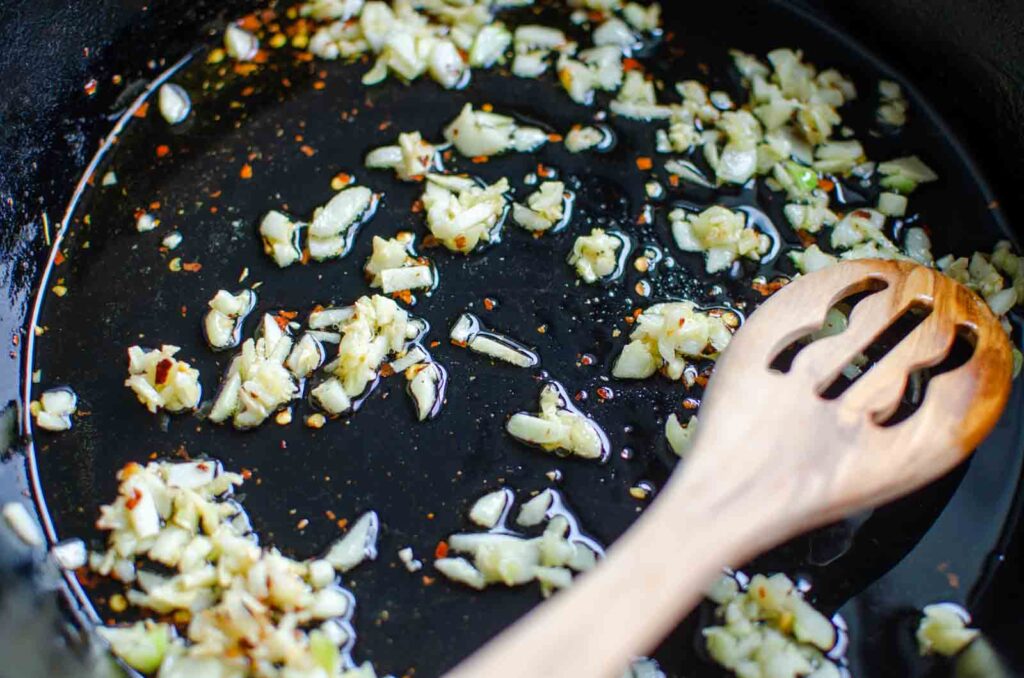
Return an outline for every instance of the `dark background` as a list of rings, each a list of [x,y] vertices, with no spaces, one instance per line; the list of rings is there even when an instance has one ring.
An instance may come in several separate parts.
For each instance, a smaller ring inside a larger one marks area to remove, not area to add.
[[[110,87],[110,74],[119,73],[126,82],[143,79],[177,59],[217,17],[240,13],[249,2],[139,2],[134,0],[7,0],[0,3],[0,296],[0,340],[10,347],[0,353],[0,405],[17,400],[21,360],[19,334],[31,297],[31,288],[43,256],[38,235],[44,210],[53,225],[59,222],[75,181],[112,121],[104,116],[115,107],[114,91],[133,97],[138,90]],[[1024,70],[1024,3],[1017,0],[860,0],[856,3],[792,0],[795,4],[821,14],[861,41],[918,86],[967,146],[982,169],[1013,225],[1024,219]],[[1024,554],[1017,538],[989,594],[975,610],[982,625],[1004,653],[1024,659],[1024,649],[1019,642],[1024,624],[1017,611],[1024,599]],[[8,472],[22,462],[14,455],[5,474],[0,467],[0,504],[24,490],[19,474]],[[0,417],[0,449],[8,447],[16,417]],[[94,76],[99,79],[94,97],[84,95],[85,84]],[[0,636],[11,632],[3,623],[12,616],[2,615]],[[0,601],[3,597],[5,578],[0,571]]]

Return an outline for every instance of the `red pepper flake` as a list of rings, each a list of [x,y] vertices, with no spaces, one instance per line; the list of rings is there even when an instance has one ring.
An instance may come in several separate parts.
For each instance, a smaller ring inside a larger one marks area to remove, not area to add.
[[[437,543],[434,554],[435,559],[439,559],[447,557],[449,550],[449,546],[446,541],[442,540]]]
[[[860,218],[866,219],[870,219],[871,215],[869,211],[863,210],[857,210],[852,214]]]
[[[678,187],[680,183],[680,179],[678,175],[671,174],[668,179],[669,184],[673,187]]]
[[[596,391],[597,396],[602,400],[610,400],[614,398],[614,394],[611,388],[607,387],[599,387]]]
[[[491,112],[495,109],[493,109],[493,105],[489,103],[485,103],[481,106],[481,110],[485,112]]]
[[[390,121],[383,121],[385,122],[381,122],[378,126],[378,130],[381,131],[385,131],[391,127],[393,123]]]
[[[252,32],[258,31],[261,27],[260,21],[254,14],[250,14],[239,19],[237,23],[242,28],[247,31]]]
[[[334,521],[337,519],[336,514],[331,510],[329,509],[325,511],[325,515],[329,520]]]
[[[563,135],[555,133],[551,133],[547,135],[548,142],[553,143],[561,143],[564,139]]]
[[[407,304],[412,304],[413,300],[412,294],[410,290],[403,290],[396,292],[392,293],[392,298],[403,300],[402,301]]]
[[[237,62],[233,66],[233,72],[240,76],[246,77],[258,70],[257,65],[253,63]]]
[[[831,192],[835,188],[835,184],[830,180],[825,178],[821,178],[818,182],[818,187],[827,192]]]
[[[95,78],[89,80],[85,83],[84,88],[85,94],[89,96],[93,96],[95,94],[98,84]]]
[[[625,72],[634,71],[643,71],[643,66],[641,62],[636,59],[632,58],[627,58],[623,60],[623,69]]]
[[[140,118],[144,118],[147,116],[149,108],[149,102],[145,101],[139,105],[133,113],[133,117]]]
[[[424,205],[421,200],[417,199],[412,204],[411,208],[411,212],[416,213],[421,213],[424,209]],[[427,247],[435,246],[438,244],[435,237],[433,245],[426,245],[426,239],[424,239],[424,246]],[[429,238],[430,236],[426,236]]]
[[[380,370],[380,377],[386,378],[394,375],[395,372],[390,363],[385,363]]]
[[[58,266],[64,263],[66,259],[62,252],[58,249],[55,253],[54,258],[54,264]]]
[[[815,236],[809,232],[801,229],[797,229],[796,233],[802,244],[805,248],[817,243]]]
[[[217,214],[219,211],[219,207],[215,205],[211,205],[208,211],[212,214]]]
[[[789,281],[783,278],[779,278],[769,282],[762,283],[758,282],[751,285],[752,288],[763,296],[768,297],[786,285]]]
[[[424,586],[430,586],[434,584],[436,579],[427,575],[422,575],[422,582]]]
[[[429,343],[431,348],[435,348],[440,345],[440,341],[438,340],[434,340]]]
[[[153,201],[149,204],[149,208],[152,212],[153,211],[159,210],[161,207],[161,202],[159,201]]]
[[[250,85],[243,88],[239,94],[243,97],[248,97],[252,95],[255,91],[255,87]]]
[[[126,500],[126,509],[132,510],[137,507],[140,502],[142,498],[142,493],[139,489],[135,488],[132,491],[132,496]]]
[[[186,317],[187,315],[187,310],[188,310],[186,305],[183,305],[180,310],[180,312],[182,317]]]
[[[182,269],[188,272],[193,272],[191,273],[199,272],[202,268],[202,264],[198,262],[182,262]]]
[[[173,365],[173,361],[168,358],[163,358],[156,366],[154,380],[156,385],[161,385],[166,383],[170,370]]]
[[[466,341],[454,339],[450,340],[452,344],[461,348],[465,348],[468,345]]]
[[[454,239],[454,243],[459,250],[463,249],[466,245],[468,241],[465,235],[459,235]]]
[[[642,171],[647,171],[651,170],[653,166],[653,162],[651,158],[645,156],[641,156],[636,158],[635,162],[638,169]]]
[[[685,398],[682,403],[683,408],[689,410],[694,410],[698,408],[701,402],[693,398]]]
[[[471,162],[475,164],[484,164],[489,162],[489,157],[484,155],[478,155],[480,156],[475,156],[471,158]]]
[[[156,155],[159,159],[165,157],[170,154],[170,150],[169,146],[165,144],[161,144],[156,147]]]
[[[300,146],[300,151],[308,157],[312,157],[316,153],[315,149],[308,145],[304,145]]]
[[[538,175],[542,178],[549,178],[555,174],[554,170],[540,163],[538,163],[536,167],[536,171]]]
[[[341,518],[336,521],[337,528],[344,530],[347,526],[349,521],[345,518]]]
[[[241,471],[241,475],[243,479],[243,480],[247,480],[251,479],[252,475],[252,471],[248,469],[244,469]]]
[[[253,57],[251,62],[258,64],[262,64],[267,63],[269,57],[269,53],[264,49],[259,49]]]
[[[583,354],[580,359],[581,364],[585,366],[589,366],[594,364],[595,360],[594,356],[587,354]]]
[[[326,85],[326,84],[323,80],[318,80],[313,82],[313,88],[316,90],[321,90],[325,89]]]
[[[483,299],[483,304],[484,308],[488,311],[492,311],[496,305],[496,301],[488,297]]]
[[[247,180],[252,178],[253,174],[253,167],[248,163],[244,163],[240,170],[239,176],[243,179]]]

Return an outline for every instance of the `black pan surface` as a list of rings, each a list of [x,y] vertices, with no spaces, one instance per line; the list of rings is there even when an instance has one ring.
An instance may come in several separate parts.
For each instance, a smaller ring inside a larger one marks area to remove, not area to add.
[[[290,50],[271,51],[269,63],[247,76],[204,62],[211,42],[168,77],[191,92],[195,112],[186,124],[171,129],[151,110],[146,119],[130,118],[75,204],[60,250],[65,261],[51,267],[37,323],[47,331],[34,340],[25,374],[42,369],[42,386],[71,384],[86,411],[69,434],[37,436],[30,458],[53,536],[99,538],[92,525],[100,505],[115,497],[115,470],[128,461],[187,454],[218,457],[230,468],[252,469],[243,499],[263,540],[301,558],[317,554],[340,534],[326,511],[351,518],[372,507],[383,518],[380,558],[352,572],[344,581],[358,597],[356,658],[372,660],[382,672],[436,676],[541,600],[537,588],[473,592],[439,579],[430,587],[400,566],[395,551],[407,545],[428,559],[439,539],[469,527],[465,514],[475,497],[504,484],[521,496],[550,485],[546,472],[560,470],[558,485],[588,533],[609,545],[645,506],[626,491],[640,480],[662,485],[675,459],[660,440],[664,418],[701,393],[658,378],[637,385],[609,382],[611,363],[630,328],[623,320],[635,307],[678,296],[750,313],[761,297],[749,287],[752,276],[793,273],[784,256],[734,277],[704,275],[701,257],[678,251],[667,232],[668,204],[744,204],[766,214],[791,246],[799,242],[782,217],[782,203],[765,192],[693,192],[675,189],[655,206],[654,224],[636,224],[646,199],[634,155],[655,156],[650,125],[609,118],[621,142],[609,154],[574,156],[551,144],[534,156],[510,155],[479,165],[455,157],[449,166],[492,180],[507,175],[521,197],[528,192],[521,179],[540,162],[558,170],[578,195],[576,216],[566,232],[536,240],[509,224],[500,245],[467,257],[430,249],[441,272],[441,287],[412,310],[430,322],[435,356],[451,373],[447,405],[437,420],[419,425],[395,379],[379,388],[356,415],[313,432],[297,422],[240,434],[187,416],[153,417],[122,386],[127,345],[173,343],[201,372],[208,399],[230,356],[209,351],[199,329],[206,302],[218,288],[236,289],[242,268],[261,284],[258,312],[287,308],[305,316],[314,304],[345,304],[368,292],[361,271],[373,234],[426,233],[420,216],[409,211],[421,188],[361,167],[364,153],[411,129],[434,141],[465,102],[486,103],[561,132],[592,117],[593,109],[574,106],[553,83],[518,80],[497,72],[475,72],[469,90],[447,93],[428,81],[364,88],[357,82],[367,65],[298,61]],[[1018,383],[1002,423],[969,463],[938,483],[891,506],[795,540],[745,568],[804,577],[813,584],[812,597],[823,610],[839,612],[850,626],[849,665],[854,676],[916,676],[937,668],[916,656],[912,633],[919,607],[945,599],[969,605],[985,592],[1020,509],[1015,500],[1024,436],[1018,414],[1024,397]],[[751,1],[685,7],[666,2],[666,23],[682,50],[659,47],[654,71],[668,83],[693,77],[744,98],[724,52],[731,46],[760,54],[779,45],[803,48],[811,62],[850,74],[862,95],[843,119],[860,132],[873,116],[875,82],[887,69],[843,36],[781,5]],[[955,138],[906,84],[912,99],[912,121],[899,138],[859,136],[873,159],[917,152],[940,172],[942,181],[914,193],[915,221],[932,229],[935,253],[968,254],[1010,234],[983,181]],[[278,270],[262,253],[255,227],[272,207],[305,216],[331,196],[330,179],[344,170],[387,197],[345,260]],[[613,450],[606,464],[559,459],[519,445],[501,432],[509,413],[533,407],[543,377],[560,380],[609,434]],[[564,259],[573,238],[593,225],[618,228],[675,261],[644,277],[629,265],[624,278],[604,288],[579,287]],[[532,372],[495,364],[447,344],[447,329],[464,309],[537,349],[543,363]],[[716,676],[720,672],[701,658],[696,625],[703,610],[677,630],[656,655],[670,676]],[[72,581],[69,589],[86,614],[107,619],[104,587],[88,592]],[[133,212],[157,202],[162,226],[149,234],[135,233]],[[172,254],[159,251],[159,240],[174,228],[185,240]],[[203,264],[199,272],[168,272],[168,261],[174,257]],[[641,276],[654,288],[648,299],[635,292]],[[62,299],[47,292],[60,278],[69,291]],[[852,196],[850,206],[873,204],[874,195]],[[99,179],[112,169],[118,185],[103,188]],[[254,168],[251,180],[238,175],[247,161]],[[592,367],[579,364],[583,353],[598,358]],[[482,309],[485,296],[498,302],[493,312]],[[598,398],[599,387],[611,387],[614,398]]]

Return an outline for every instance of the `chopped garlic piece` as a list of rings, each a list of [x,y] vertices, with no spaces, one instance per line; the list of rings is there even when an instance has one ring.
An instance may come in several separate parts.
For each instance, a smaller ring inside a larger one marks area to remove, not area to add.
[[[275,210],[272,210],[265,215],[260,225],[259,230],[263,243],[265,253],[271,257],[279,267],[287,267],[302,259],[302,253],[298,243],[299,235],[299,225],[291,220],[287,215]]]
[[[466,104],[457,117],[444,131],[445,138],[463,155],[470,158],[497,155],[509,150],[524,152],[534,151],[547,141],[547,135],[537,128],[521,126],[511,117],[481,110],[474,111],[472,104]]]
[[[880,163],[877,170],[882,177],[879,183],[882,187],[898,193],[907,194],[914,191],[919,184],[933,182],[939,179],[938,175],[917,156],[908,156]]]
[[[898,83],[888,80],[880,80],[878,86],[880,103],[876,111],[876,119],[883,124],[898,128],[906,124],[909,105],[903,94],[902,89]]]
[[[50,551],[52,557],[57,566],[64,570],[73,571],[88,564],[88,551],[84,542],[78,538],[63,541],[53,547]]]
[[[398,551],[398,557],[405,567],[410,573],[414,573],[422,569],[423,565],[421,561],[415,558],[414,553],[411,547],[404,547]]]
[[[226,290],[219,290],[208,304],[210,309],[205,316],[203,325],[205,338],[211,347],[216,350],[222,350],[238,346],[241,330],[244,320],[255,307],[257,298],[256,293],[251,290],[243,290],[234,295]]]
[[[611,110],[618,115],[632,119],[643,120],[668,119],[674,114],[669,106],[661,106],[657,104],[655,87],[653,81],[648,81],[640,71],[628,71],[626,75],[622,86],[616,98],[610,105]]]
[[[407,381],[407,391],[415,407],[418,421],[423,421],[435,417],[439,412],[443,404],[447,383],[447,374],[444,368],[431,360],[428,356],[426,361],[406,368],[405,373]]]
[[[624,247],[624,238],[618,234],[607,233],[601,229],[596,228],[591,230],[589,235],[577,237],[567,261],[570,265],[574,266],[578,276],[585,282],[591,284],[610,277],[621,268],[621,264],[628,248]]]
[[[838,634],[832,622],[805,601],[802,594],[790,579],[781,573],[768,577],[758,574],[753,577],[744,591],[732,577],[726,576],[709,593],[718,604],[715,616],[722,621],[722,626],[710,626],[702,629],[708,653],[714,661],[741,676],[745,667],[770,666],[782,676],[814,676],[818,678],[839,678],[839,670],[825,654],[836,644]]]
[[[576,125],[565,135],[564,144],[567,150],[572,153],[578,153],[595,148],[599,147],[606,143],[606,134],[597,128],[592,126],[582,126]]]
[[[622,9],[623,16],[630,25],[637,30],[641,31],[652,32],[657,30],[661,23],[661,4],[656,2],[645,5],[635,2],[627,2]]]
[[[164,345],[158,350],[146,350],[138,346],[133,346],[128,349],[129,366],[129,376],[125,383],[136,395],[140,402],[145,405],[150,412],[154,413],[161,408],[173,413],[197,407],[201,397],[201,387],[199,383],[199,372],[187,363],[174,358],[180,349],[171,345]]]
[[[882,192],[878,198],[877,211],[887,216],[894,217],[901,217],[905,215],[907,210],[908,200],[905,196],[895,193]]]
[[[324,360],[325,353],[321,342],[313,332],[306,332],[294,346],[285,361],[285,365],[297,379],[305,379],[321,366]]]
[[[369,511],[361,516],[342,538],[330,547],[323,559],[329,563],[337,570],[342,573],[347,572],[366,560],[376,560],[377,550],[376,544],[379,530],[379,519],[375,511]]]
[[[365,163],[367,167],[379,169],[394,169],[397,177],[404,181],[412,181],[423,177],[431,171],[437,164],[437,149],[431,144],[423,140],[419,132],[400,133],[397,145],[381,147],[373,150],[367,155]]]
[[[519,225],[525,229],[538,233],[550,230],[558,230],[568,222],[569,212],[566,208],[568,201],[564,183],[560,181],[544,181],[538,189],[528,197],[525,205],[518,203],[513,203],[513,217]]]
[[[745,213],[715,205],[698,214],[678,209],[669,214],[673,236],[677,245],[684,251],[706,253],[706,272],[713,273],[727,269],[733,262],[742,257],[756,260],[768,250],[771,243],[768,236],[747,225]]]
[[[646,309],[636,318],[635,328],[630,335],[630,341],[625,347],[613,366],[612,376],[623,379],[645,379],[660,369],[672,380],[680,379],[685,368],[691,360],[714,357],[728,345],[732,335],[729,327],[721,317],[700,310],[690,301],[656,304]]]
[[[187,118],[191,110],[191,101],[186,91],[178,85],[170,83],[165,83],[158,90],[158,104],[161,115],[169,124],[174,125],[181,123]]]
[[[803,251],[793,251],[788,254],[799,272],[806,274],[825,268],[838,262],[838,258],[821,250],[818,245],[814,244]]]
[[[685,457],[691,443],[692,438],[698,422],[696,416],[691,417],[685,427],[680,423],[678,418],[674,412],[668,418],[666,422],[665,432],[666,438],[672,450],[680,457]]]
[[[540,410],[537,416],[522,412],[512,415],[505,428],[514,437],[522,441],[539,446],[548,451],[559,451],[589,459],[601,458],[607,451],[608,443],[604,433],[597,424],[574,408],[560,386],[554,383],[548,383],[542,389],[540,397]]]
[[[325,205],[315,210],[308,231],[308,243],[311,258],[319,261],[344,255],[349,249],[358,224],[366,222],[373,215],[378,199],[367,187],[353,186],[339,192]]]
[[[220,390],[209,414],[209,419],[215,423],[223,423],[230,419],[235,427],[244,430],[260,425],[272,414],[298,396],[299,388],[295,377],[284,364],[293,348],[293,340],[279,324],[274,316],[265,314],[261,322],[261,336],[257,339],[248,339],[242,344],[240,352],[231,362],[221,384]]]
[[[38,401],[31,401],[29,410],[35,419],[36,425],[43,429],[56,432],[69,430],[72,425],[71,417],[77,410],[77,396],[73,390],[67,387],[61,387],[44,391]]]
[[[521,343],[504,335],[483,328],[478,317],[468,313],[463,313],[453,326],[450,335],[451,342],[460,346],[467,346],[474,351],[509,363],[518,367],[533,367],[539,363],[539,358],[536,354]]]
[[[501,223],[507,204],[508,181],[504,178],[489,186],[481,187],[471,183],[457,187],[445,182],[436,175],[429,175],[422,201],[426,209],[427,225],[433,235],[450,250],[465,253],[472,251],[482,242],[490,242]]]
[[[376,379],[381,366],[389,355],[401,352],[422,330],[421,322],[413,318],[394,301],[380,295],[359,297],[350,309],[330,309],[310,318],[310,327],[329,326],[329,320],[335,320],[341,335],[337,356],[324,369],[332,375],[312,392],[314,399],[331,415],[341,414],[350,408],[352,399],[360,397]]]
[[[153,230],[159,225],[160,220],[154,217],[150,214],[144,212],[138,215],[135,226],[137,231],[141,233]]]
[[[230,24],[225,31],[224,36],[224,42],[225,50],[229,56],[240,61],[250,61],[255,57],[259,49],[259,40],[253,35],[236,24]]]
[[[638,43],[638,39],[628,24],[624,21],[615,17],[606,20],[594,30],[592,37],[595,45],[600,46],[606,46],[610,45],[619,47],[624,49],[632,47]]]
[[[510,489],[499,489],[483,496],[474,503],[469,512],[469,517],[472,522],[484,528],[494,528],[506,514],[513,498]]]
[[[585,105],[592,104],[595,90],[613,91],[621,86],[623,78],[622,50],[614,46],[600,46],[581,51],[576,60],[564,54],[558,59],[557,70],[559,80],[566,91],[575,102]]]
[[[548,513],[555,501],[555,496],[553,490],[547,489],[523,504],[516,519],[516,524],[523,527],[532,527],[540,524],[548,517]]]
[[[951,603],[941,603],[924,606],[922,618],[915,633],[921,655],[937,654],[949,657],[958,654],[969,644],[980,635],[979,630],[967,627],[971,620],[969,613],[959,606]]]

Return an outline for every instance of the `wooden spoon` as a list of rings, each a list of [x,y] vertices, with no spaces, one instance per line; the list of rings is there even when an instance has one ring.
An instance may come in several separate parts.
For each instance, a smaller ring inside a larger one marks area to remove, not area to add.
[[[736,566],[795,535],[902,496],[942,476],[967,457],[994,426],[1008,398],[1012,367],[1010,343],[997,318],[977,295],[932,269],[905,262],[863,260],[845,262],[796,279],[774,295],[739,330],[717,364],[700,411],[700,422],[690,451],[650,508],[613,546],[600,566],[522,619],[450,672],[448,678],[618,678],[636,655],[647,653],[695,606],[724,566]],[[914,307],[931,309],[925,320],[837,398],[829,401],[819,394],[901,315]],[[893,426],[879,425],[897,409],[910,373],[944,361],[958,333],[970,335],[975,351],[964,365],[931,379],[919,410]],[[780,352],[822,327],[829,309],[850,295],[881,288],[854,306],[846,331],[806,345],[785,374],[768,367]]]

